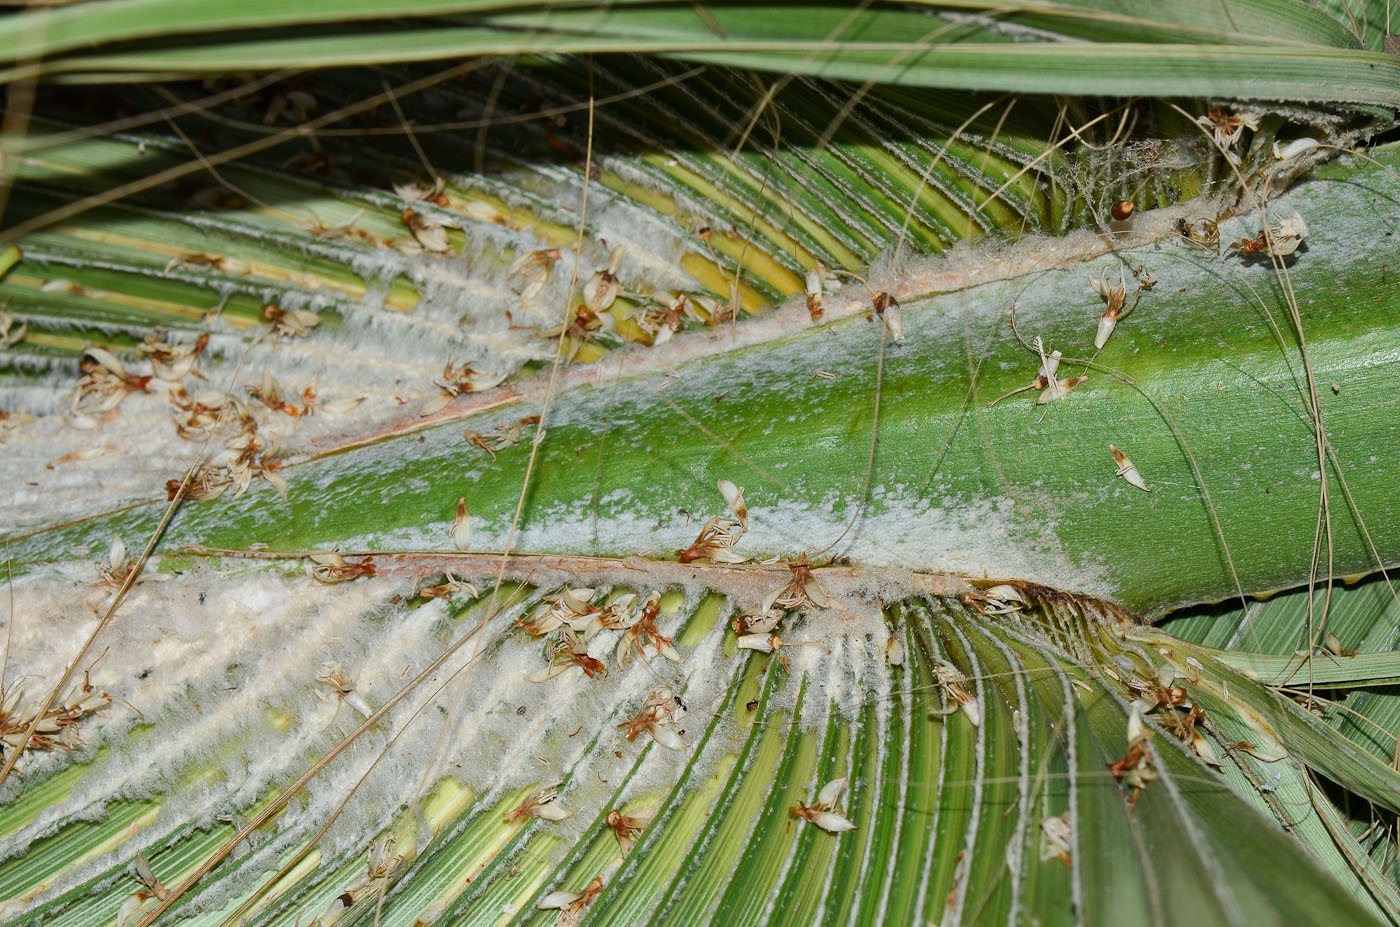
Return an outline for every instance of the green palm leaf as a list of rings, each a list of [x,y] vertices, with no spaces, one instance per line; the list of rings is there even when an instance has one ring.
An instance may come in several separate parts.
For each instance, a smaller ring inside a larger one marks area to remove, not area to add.
[[[1397,923],[1397,658],[1389,584],[1282,593],[1246,612],[1217,602],[1395,562],[1388,237],[1398,149],[1380,145],[1353,163],[1317,163],[1392,125],[1396,76],[1380,3],[876,5],[866,9],[735,4],[181,4],[126,1],[30,10],[1,20],[12,78],[42,77],[27,130],[9,135],[0,368],[8,560],[14,604],[1,676],[0,912],[18,924],[837,923]],[[1249,242],[1298,211],[1309,229],[1282,274]],[[1108,286],[1135,306],[1095,350]],[[1052,350],[1072,385],[1030,387]],[[230,71],[287,67],[338,69],[230,79]],[[434,70],[414,61],[505,54]]]

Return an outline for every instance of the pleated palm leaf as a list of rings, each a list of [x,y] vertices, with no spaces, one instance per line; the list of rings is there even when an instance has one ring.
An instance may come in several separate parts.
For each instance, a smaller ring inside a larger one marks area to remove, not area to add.
[[[1383,569],[1400,558],[1394,481],[1397,146],[1400,69],[1383,2],[808,4],[114,1],[35,7],[0,20],[7,73],[0,403],[9,611],[0,698],[0,911],[15,924],[589,924],[1394,923],[1399,921],[1399,602]]]

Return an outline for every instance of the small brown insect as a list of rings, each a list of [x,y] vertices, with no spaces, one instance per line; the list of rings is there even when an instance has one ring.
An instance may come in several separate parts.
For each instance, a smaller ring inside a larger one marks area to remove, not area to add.
[[[1126,200],[1114,202],[1110,209],[1110,214],[1113,219],[1117,221],[1124,221],[1130,218],[1133,214],[1135,209],[1135,205],[1132,201]]]

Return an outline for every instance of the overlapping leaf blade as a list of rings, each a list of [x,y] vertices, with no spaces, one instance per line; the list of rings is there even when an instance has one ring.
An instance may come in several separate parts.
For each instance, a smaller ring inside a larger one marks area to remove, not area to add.
[[[628,923],[639,917],[738,918],[776,923],[844,923],[854,915],[893,924],[1034,917],[1044,923],[1112,923],[1130,914],[1164,922],[1287,924],[1338,914],[1361,924],[1379,913],[1329,841],[1291,808],[1284,819],[1333,872],[1329,875],[1268,816],[1279,811],[1242,780],[1222,739],[1223,778],[1172,736],[1167,713],[1153,714],[1152,779],[1140,792],[1118,784],[1108,770],[1127,750],[1128,700],[1139,692],[1051,645],[1044,627],[1079,628],[1078,649],[1116,666],[1106,645],[1124,635],[1154,643],[1130,658],[1143,667],[1164,640],[1072,596],[1036,601],[1036,587],[1024,587],[1024,605],[989,621],[977,596],[907,599],[883,617],[850,595],[862,582],[847,570],[819,571],[838,613],[788,617],[790,640],[819,628],[831,650],[787,646],[772,656],[735,648],[731,605],[695,591],[667,598],[660,627],[677,640],[685,661],[613,666],[614,631],[594,641],[610,678],[573,676],[531,685],[515,674],[541,658],[538,643],[504,631],[540,599],[531,594],[486,625],[459,702],[450,689],[426,701],[458,712],[440,735],[441,711],[396,714],[348,764],[361,770],[383,749],[390,767],[437,740],[457,758],[438,779],[371,771],[363,791],[339,794],[359,779],[355,769],[321,776],[236,867],[224,865],[180,902],[187,923],[218,924],[243,902],[258,923],[303,923],[336,908],[338,895],[357,892],[350,916],[378,914],[381,924],[552,922],[556,914],[534,909],[551,890],[579,891],[623,852],[606,816],[614,807],[646,819],[634,849],[586,910],[588,923]],[[126,873],[138,847],[161,878],[173,885],[230,833],[230,827],[188,828],[213,813],[242,820],[263,804],[232,778],[207,778],[210,756],[191,744],[167,752],[165,776],[130,763],[139,745],[100,751],[74,775],[42,767],[33,801],[47,803],[41,821],[9,832],[8,846],[30,846],[0,867],[11,901],[46,884],[45,845],[60,853],[62,886],[15,923],[105,924],[139,885]],[[282,737],[321,750],[343,732],[308,672],[291,670],[258,687]],[[1199,698],[1227,687],[1235,696],[1209,695],[1210,716],[1224,731],[1261,730],[1257,712],[1292,711],[1287,700],[1259,689],[1247,695],[1208,663],[1189,690]],[[389,650],[375,665],[422,660],[421,643],[393,627],[422,623],[427,604],[340,616],[335,627]],[[644,734],[631,743],[618,728],[661,682],[683,700],[686,751],[665,750]],[[199,712],[218,715],[262,666],[301,651],[316,626],[299,621],[279,646],[252,655],[229,649],[224,692],[204,686]],[[221,747],[214,768],[252,768],[275,790],[299,772],[299,753],[282,751],[271,772],[254,723],[247,737]],[[172,775],[209,782],[204,813],[136,800],[141,780]],[[857,829],[833,835],[788,814],[839,776],[850,780],[839,809]],[[271,866],[290,862],[342,797],[355,830],[335,832],[271,892],[257,893]],[[405,861],[369,895],[363,890],[364,853],[386,831]],[[508,815],[533,790],[554,784],[572,817],[558,822]],[[178,744],[199,717],[182,717],[176,705],[149,705],[147,722]],[[411,560],[365,588],[370,603],[423,572]],[[236,581],[244,590],[309,582],[245,568]],[[431,636],[450,641],[487,614],[484,599]],[[718,584],[780,582],[786,571],[715,571]],[[1046,852],[1045,819],[1067,820],[1069,845]],[[367,668],[356,684],[374,702],[394,688]],[[70,779],[71,800],[46,793],[42,779],[53,774]],[[105,744],[139,721],[133,717],[88,733]],[[120,767],[117,793],[77,799]],[[906,655],[891,666],[885,657],[889,637],[901,640]],[[341,591],[325,587],[291,599],[309,604]],[[190,581],[173,578],[162,594],[181,597]],[[501,735],[506,755],[536,756],[536,763],[501,763]],[[971,696],[979,712],[959,711],[956,690]],[[1330,773],[1349,775],[1351,760],[1337,758]],[[39,826],[55,830],[51,838],[30,844]],[[483,696],[493,690],[513,693],[504,703]]]

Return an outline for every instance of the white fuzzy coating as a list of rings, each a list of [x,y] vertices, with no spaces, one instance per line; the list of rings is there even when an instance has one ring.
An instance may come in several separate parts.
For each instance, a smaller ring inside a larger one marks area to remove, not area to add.
[[[226,814],[241,822],[254,802],[303,772],[305,757],[322,755],[361,720],[314,676],[323,662],[337,660],[371,708],[378,708],[451,643],[467,636],[482,608],[452,619],[440,599],[412,608],[391,601],[412,591],[405,579],[385,575],[327,586],[307,579],[299,564],[204,563],[167,579],[138,583],[98,643],[107,653],[92,669],[92,682],[140,708],[145,722],[120,701],[81,729],[92,766],[64,800],[0,846],[0,858],[14,856],[73,816],[97,819],[109,801],[163,796],[161,812],[121,847],[63,873],[42,895],[49,898],[150,846],[187,822],[207,827]],[[723,608],[694,646],[684,646],[682,665],[651,656],[622,672],[611,659],[621,630],[600,631],[590,643],[590,653],[609,664],[606,681],[571,673],[538,685],[523,678],[546,660],[543,644],[511,629],[529,603],[513,600],[419,689],[317,776],[281,817],[275,834],[252,845],[246,875],[217,884],[201,903],[217,906],[325,820],[379,759],[320,845],[327,862],[358,853],[417,794],[449,776],[477,791],[476,808],[489,808],[511,791],[559,785],[558,806],[573,813],[561,820],[532,822],[562,837],[561,854],[616,802],[616,785],[631,773],[622,802],[664,796],[698,750],[702,753],[691,780],[701,783],[718,761],[737,750],[748,731],[725,716],[704,736],[749,655],[723,656],[730,612]],[[798,622],[795,636],[819,638],[831,648],[786,648],[793,672],[809,674],[826,697],[807,700],[802,724],[821,730],[831,703],[856,709],[885,675],[880,647],[886,636],[883,617],[838,586],[842,604]],[[33,675],[31,692],[40,695],[96,619],[81,599],[92,588],[71,569],[37,571],[17,579],[9,673]],[[629,743],[616,725],[632,717],[658,685],[658,677],[686,702],[673,723],[677,741],[665,749],[644,735]],[[687,590],[680,610],[663,610],[656,622],[662,633],[677,638],[705,592],[699,583]],[[32,781],[71,758],[58,754],[28,758],[25,778]],[[776,721],[793,710],[797,685],[772,697],[767,716]],[[24,906],[15,901],[0,914],[13,917]],[[61,643],[51,639],[55,625],[68,631]],[[188,787],[206,778],[214,787]],[[145,724],[156,734],[136,737]]]
[[[345,413],[293,418],[249,400],[260,421],[260,433],[276,437],[288,457],[374,433],[403,421],[406,409],[416,409],[439,391],[431,384],[447,362],[470,363],[480,373],[511,374],[530,361],[552,358],[557,342],[537,332],[562,322],[575,255],[564,249],[541,290],[526,302],[517,295],[525,279],[507,272],[513,256],[544,246],[533,232],[468,221],[466,248],[454,255],[405,255],[390,249],[350,253],[351,267],[369,283],[359,298],[327,288],[283,292],[269,288],[264,297],[285,309],[310,309],[324,319],[304,337],[254,340],[268,325],[243,329],[214,314],[201,327],[212,335],[199,367],[208,379],[184,378],[189,391],[232,392],[247,400],[246,387],[270,372],[293,405],[310,385],[324,404],[364,397],[360,404]],[[61,361],[35,370],[35,378],[0,378],[0,410],[27,412],[38,419],[7,435],[0,459],[0,524],[14,527],[54,522],[165,494],[165,479],[176,478],[198,458],[204,444],[178,436],[164,392],[127,394],[116,413],[83,430],[67,422],[67,405],[78,376],[76,361]],[[682,234],[633,204],[602,202],[592,219],[617,225],[606,234],[611,245],[624,250],[624,283],[640,277],[663,289],[698,291],[698,283],[681,269]],[[405,277],[421,295],[416,306],[406,312],[384,305],[392,280]],[[581,280],[607,264],[609,252],[591,238],[578,258]],[[237,284],[215,279],[206,310],[215,310]],[[127,369],[136,375],[150,373],[150,364],[133,352],[124,358]],[[190,345],[196,334],[176,331],[168,339]],[[296,241],[304,250],[317,251],[317,242]],[[76,452],[93,454],[85,459],[67,459]],[[334,250],[330,257],[345,260],[345,251]]]

